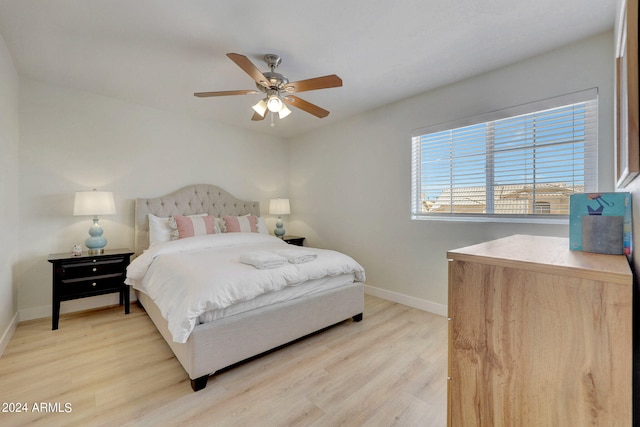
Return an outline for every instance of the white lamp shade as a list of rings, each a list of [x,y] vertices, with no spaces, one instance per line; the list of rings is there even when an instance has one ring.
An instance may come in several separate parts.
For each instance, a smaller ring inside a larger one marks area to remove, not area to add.
[[[87,215],[91,215],[95,216],[100,215],[109,215],[116,214],[115,204],[113,194],[112,192],[101,191],[92,191],[75,192],[74,211],[74,216]]]
[[[285,215],[290,214],[290,206],[289,199],[283,199],[279,198],[270,200],[269,213],[273,215]]]
[[[268,110],[275,113],[280,111],[283,105],[283,104],[279,97],[274,95],[275,96],[270,96],[267,102],[267,106]]]
[[[256,111],[256,113],[260,115],[262,117],[264,117],[267,110],[267,104],[264,100],[260,100],[258,103],[251,107]]]
[[[289,115],[290,113],[291,115],[291,110],[286,107],[287,106],[283,104],[282,107],[278,113],[279,115],[279,119],[283,119]]]

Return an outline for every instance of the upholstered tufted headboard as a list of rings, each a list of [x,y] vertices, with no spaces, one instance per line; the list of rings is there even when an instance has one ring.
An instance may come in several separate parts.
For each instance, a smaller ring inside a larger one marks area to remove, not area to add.
[[[167,195],[155,198],[137,198],[135,205],[135,251],[137,255],[149,247],[149,230],[148,213],[161,217],[167,217],[173,215],[190,215],[206,213],[216,217],[221,217],[225,215],[232,215],[237,216],[249,214],[260,215],[260,209],[259,202],[240,200],[218,186],[203,184],[198,184],[185,187],[177,191]]]

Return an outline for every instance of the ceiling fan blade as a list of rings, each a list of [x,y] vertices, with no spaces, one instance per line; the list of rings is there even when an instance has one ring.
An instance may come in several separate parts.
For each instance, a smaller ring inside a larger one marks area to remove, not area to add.
[[[283,101],[288,105],[298,108],[319,118],[323,118],[329,115],[329,111],[326,110],[316,105],[297,97],[293,95],[289,95],[284,97],[283,96]]]
[[[200,92],[194,93],[194,96],[199,97],[209,97],[224,96],[235,95],[256,94],[260,92],[253,90],[235,90],[233,91],[226,91],[204,92]]]
[[[256,112],[255,111],[251,119],[253,121],[260,121],[265,119],[268,112],[265,112],[265,114],[266,115],[262,116]]]
[[[289,83],[284,86],[285,90],[291,87],[293,92],[300,92],[321,89],[337,87],[341,87],[343,83],[341,78],[334,74],[326,76],[308,79]]]
[[[234,53],[227,53],[227,56],[259,84],[266,87],[269,81],[257,67],[245,56],[240,54]]]

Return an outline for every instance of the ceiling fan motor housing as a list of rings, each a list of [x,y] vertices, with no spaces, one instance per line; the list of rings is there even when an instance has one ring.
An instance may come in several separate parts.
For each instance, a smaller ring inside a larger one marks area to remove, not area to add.
[[[267,92],[269,89],[279,91],[283,89],[283,86],[289,83],[288,77],[274,71],[282,61],[280,56],[273,54],[267,54],[263,57],[266,64],[267,64],[271,71],[265,72],[262,74],[268,79],[266,87],[258,82],[256,82],[256,86],[263,92]]]
[[[279,73],[273,72],[264,72],[263,75],[268,79],[267,84],[267,88],[259,83],[256,83],[256,85],[261,91],[265,92],[270,89],[279,91],[283,89],[283,86],[289,83],[289,81],[287,77]]]

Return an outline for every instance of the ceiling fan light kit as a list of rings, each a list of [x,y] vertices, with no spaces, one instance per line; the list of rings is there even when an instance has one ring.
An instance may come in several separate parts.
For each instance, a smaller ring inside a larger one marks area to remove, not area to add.
[[[282,109],[283,105],[283,104],[278,95],[276,94],[272,94],[268,96],[267,106],[268,110],[274,113],[278,112]]]
[[[267,96],[251,107],[255,112],[251,120],[258,121],[263,120],[270,111],[272,126],[273,126],[273,114],[278,113],[279,119],[283,119],[292,113],[287,105],[300,109],[319,118],[327,117],[329,111],[295,96],[287,94],[295,92],[301,92],[342,86],[342,80],[335,74],[290,83],[287,77],[274,71],[282,61],[279,55],[268,54],[263,57],[270,71],[262,73],[246,56],[235,53],[227,53],[228,57],[254,80],[258,90],[246,90],[203,92],[193,93],[197,97],[210,97],[236,95],[255,94],[263,93]]]

